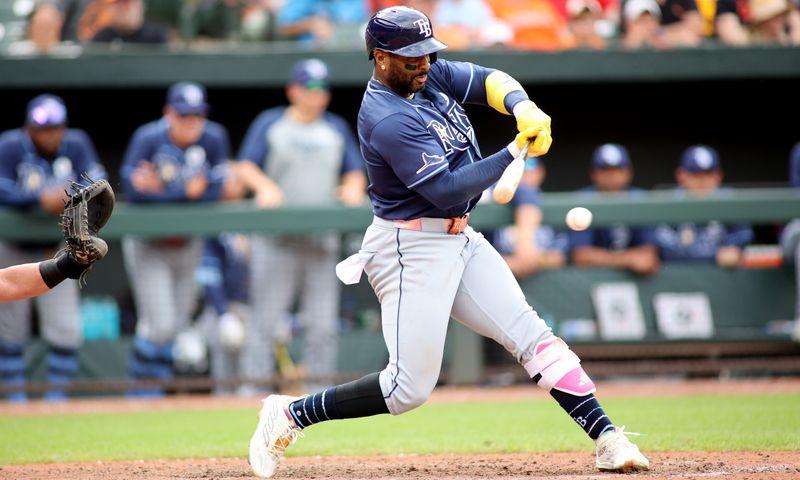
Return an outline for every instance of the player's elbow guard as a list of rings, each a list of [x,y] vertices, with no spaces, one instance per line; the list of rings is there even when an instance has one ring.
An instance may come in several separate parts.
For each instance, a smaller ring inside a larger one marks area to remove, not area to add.
[[[520,102],[526,100],[532,104],[528,98],[527,94],[519,82],[504,72],[497,70],[488,75],[485,81],[485,87],[488,105],[499,112],[507,115],[511,115],[515,105]]]

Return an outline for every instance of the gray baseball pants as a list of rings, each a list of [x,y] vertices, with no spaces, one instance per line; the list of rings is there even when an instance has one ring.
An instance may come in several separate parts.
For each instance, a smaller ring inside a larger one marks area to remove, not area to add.
[[[448,323],[450,316],[479,334],[493,339],[502,345],[523,365],[531,360],[536,343],[554,338],[552,331],[529,305],[516,279],[503,259],[483,236],[469,227],[461,234],[447,234],[442,219],[424,223],[426,232],[396,228],[394,222],[375,218],[365,235],[359,255],[367,261],[364,269],[381,305],[383,334],[389,354],[389,363],[380,374],[380,383],[389,411],[393,414],[400,414],[423,404],[431,393],[439,378]]]
[[[252,315],[242,359],[245,378],[260,382],[275,372],[273,345],[277,341],[288,340],[289,317],[295,301],[299,300],[300,321],[304,329],[305,344],[303,362],[310,377],[319,379],[319,384],[327,384],[325,378],[336,372],[338,322],[340,286],[334,272],[339,256],[339,244],[337,235],[324,234],[315,236],[270,236],[256,235],[252,237],[251,290]]]

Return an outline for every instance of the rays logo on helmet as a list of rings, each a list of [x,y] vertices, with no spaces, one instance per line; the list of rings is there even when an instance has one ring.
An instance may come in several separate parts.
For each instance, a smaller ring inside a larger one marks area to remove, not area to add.
[[[432,34],[432,29],[429,22],[425,19],[419,19],[413,22],[419,29],[419,33],[429,38]]]

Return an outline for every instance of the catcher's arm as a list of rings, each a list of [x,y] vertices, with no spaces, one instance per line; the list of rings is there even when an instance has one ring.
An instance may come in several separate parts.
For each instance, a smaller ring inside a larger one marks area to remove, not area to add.
[[[39,271],[39,264],[35,263],[26,263],[28,264],[15,265],[0,270],[0,302],[8,302],[20,300],[36,296],[45,292],[50,289],[45,282]]]

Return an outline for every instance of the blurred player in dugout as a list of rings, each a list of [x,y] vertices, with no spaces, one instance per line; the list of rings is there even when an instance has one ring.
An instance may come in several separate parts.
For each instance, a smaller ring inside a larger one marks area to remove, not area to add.
[[[238,156],[243,180],[254,193],[256,205],[262,208],[305,205],[311,206],[328,205],[337,202],[352,207],[362,205],[366,197],[366,173],[358,144],[347,122],[339,116],[327,111],[331,96],[327,65],[316,58],[299,61],[293,68],[286,90],[289,105],[272,108],[261,113],[249,127]],[[334,272],[340,255],[340,238],[336,232],[323,232],[310,235],[253,235],[251,243],[252,250],[251,281],[252,320],[244,348],[244,366],[258,366],[257,371],[247,371],[245,377],[255,383],[274,374],[273,345],[286,340],[291,308],[299,295],[299,319],[304,328],[306,345],[303,361],[309,375],[320,379],[335,373],[337,354],[337,326],[339,310],[339,284]]]
[[[546,172],[543,160],[536,157],[531,157],[526,160],[524,172],[511,203],[514,208],[514,225],[486,233],[487,237],[503,257],[516,277],[522,278],[544,269],[555,269],[563,267],[566,263],[569,249],[569,237],[566,232],[547,225],[542,225],[541,194],[540,187],[544,180]],[[488,196],[488,189],[481,201]]]
[[[107,178],[107,172],[98,159],[94,146],[88,135],[82,130],[67,128],[67,109],[61,97],[44,94],[29,101],[24,127],[4,132],[0,138],[0,205],[24,208],[39,207],[53,216],[62,214],[69,185],[84,173],[94,180]],[[48,381],[55,386],[68,384],[78,371],[77,349],[82,345],[82,330],[79,311],[79,290],[75,281],[66,281],[38,298],[0,304],[0,377],[5,386],[23,386],[25,382],[25,364],[22,353],[30,336],[31,306],[35,303],[39,316],[42,336],[49,346],[47,358]],[[45,257],[52,257],[61,244],[57,241],[0,242],[0,268],[18,264],[36,262]],[[61,400],[65,398],[64,391],[56,388],[44,394],[47,400]],[[8,399],[14,401],[26,401],[26,394],[21,390],[10,394]]]
[[[736,267],[740,265],[743,248],[752,241],[754,235],[750,225],[727,225],[717,221],[712,221],[705,224],[687,222],[676,225],[659,225],[656,230],[656,241],[659,248],[661,257],[665,262],[680,261],[712,262],[721,267]],[[692,197],[701,198],[712,198],[724,195],[731,190],[721,187],[723,174],[718,151],[706,145],[695,145],[686,149],[682,154],[680,164],[676,171],[677,188],[674,195],[678,198]]]
[[[653,226],[632,226],[619,224],[606,227],[592,227],[582,231],[570,232],[571,259],[573,264],[580,267],[598,267],[627,269],[637,274],[644,275],[656,273],[660,267],[658,249],[655,242],[655,231]],[[580,194],[593,197],[599,195],[622,195],[634,198],[640,190],[632,186],[633,166],[627,149],[620,144],[608,143],[598,146],[593,152],[590,171],[592,185],[579,190]]]
[[[196,83],[180,82],[169,88],[162,118],[137,128],[129,144],[119,173],[126,200],[131,203],[212,202],[220,199],[230,156],[229,136],[224,126],[207,119],[209,108],[205,87]],[[202,254],[203,239],[188,236],[161,238],[143,238],[128,236],[123,239],[122,248],[137,313],[137,322],[129,368],[130,375],[135,379],[168,380],[173,377],[173,344],[178,332],[188,325],[198,292],[195,275]],[[164,393],[160,388],[133,390],[132,395],[156,396]]]

